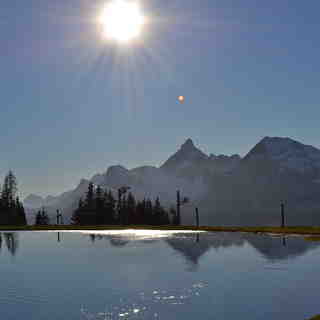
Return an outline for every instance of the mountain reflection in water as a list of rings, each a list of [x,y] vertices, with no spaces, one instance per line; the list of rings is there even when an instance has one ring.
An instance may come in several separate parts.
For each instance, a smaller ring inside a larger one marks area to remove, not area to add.
[[[188,266],[188,270],[196,270],[199,263],[202,257],[211,250],[217,250],[221,248],[242,247],[247,244],[256,250],[259,254],[270,262],[275,262],[294,258],[302,256],[311,250],[317,248],[320,244],[316,242],[305,241],[303,237],[297,236],[275,236],[264,234],[259,235],[255,234],[218,232],[216,233],[186,233],[182,234],[178,232],[169,235],[165,238],[158,237],[153,238],[151,234],[149,237],[137,235],[133,236],[129,234],[90,234],[89,236],[91,241],[100,240],[105,240],[109,241],[110,245],[114,247],[123,247],[135,241],[139,241],[145,243],[150,243],[158,241],[164,241],[173,249],[184,257]]]
[[[194,270],[199,263],[202,257],[211,250],[217,250],[221,248],[238,247],[242,247],[247,244],[256,250],[262,256],[271,262],[275,262],[294,258],[302,256],[311,250],[317,248],[320,244],[316,242],[305,241],[302,237],[296,236],[273,236],[265,234],[261,235],[245,233],[228,233],[222,232],[184,233],[176,232],[164,233],[141,232],[120,232],[116,231],[102,233],[98,231],[81,232],[90,239],[93,244],[96,241],[107,240],[112,247],[119,248],[124,247],[136,241],[146,244],[164,240],[166,244],[184,257],[187,264],[190,270]],[[4,246],[5,246],[10,254],[15,255],[19,246],[19,238],[17,232],[4,232],[0,234],[0,253]],[[57,242],[63,242],[63,232],[57,232]]]

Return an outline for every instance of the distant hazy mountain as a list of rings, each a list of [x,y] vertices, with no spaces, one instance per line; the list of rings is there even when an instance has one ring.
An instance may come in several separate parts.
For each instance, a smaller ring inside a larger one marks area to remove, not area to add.
[[[24,201],[24,206],[30,209],[39,208],[44,204],[44,199],[40,196],[32,194],[31,194],[25,198]]]
[[[234,225],[279,224],[279,208],[281,200],[286,203],[287,220],[289,224],[320,224],[320,152],[317,148],[300,143],[289,138],[276,138],[265,137],[242,158],[238,155],[207,155],[195,146],[191,139],[187,139],[185,143],[159,167],[145,166],[129,169],[119,165],[109,167],[105,172],[94,175],[90,180],[95,184],[114,191],[124,185],[129,186],[137,198],[149,197],[154,199],[158,196],[165,205],[169,206],[175,203],[176,190],[181,190],[181,194],[190,198],[191,202],[183,208],[183,223],[194,223],[193,213],[195,206],[199,207],[202,224],[225,224]],[[83,179],[75,189],[64,193],[56,197],[49,196],[44,199],[35,195],[28,196],[25,200],[25,205],[34,208],[39,204],[46,206],[52,214],[59,207],[69,218],[80,197],[85,194],[89,181]]]

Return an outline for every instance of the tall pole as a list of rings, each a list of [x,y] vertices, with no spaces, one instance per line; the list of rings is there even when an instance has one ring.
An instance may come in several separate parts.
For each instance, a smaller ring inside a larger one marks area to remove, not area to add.
[[[118,209],[117,207],[118,211],[118,219],[120,224],[122,223],[121,210],[121,199],[122,193],[120,187],[118,190]]]
[[[196,216],[196,225],[198,229],[199,227],[199,214],[198,207],[195,208]]]
[[[281,206],[281,227],[284,228],[285,226],[285,217],[284,208],[284,204],[282,201]]]
[[[181,224],[180,209],[181,204],[180,197],[180,192],[178,189],[177,194],[177,211],[176,209],[177,213],[177,222],[176,220],[177,225],[180,225]]]
[[[56,212],[57,212],[56,218],[57,224],[58,226],[59,224],[60,216],[58,208]]]

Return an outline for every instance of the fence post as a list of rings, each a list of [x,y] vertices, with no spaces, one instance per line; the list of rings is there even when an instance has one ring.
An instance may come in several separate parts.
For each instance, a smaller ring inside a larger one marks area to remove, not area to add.
[[[199,214],[198,207],[195,208],[196,216],[196,225],[198,229],[199,227]]]
[[[284,228],[285,226],[285,215],[284,208],[284,204],[282,201],[281,206],[281,228]]]

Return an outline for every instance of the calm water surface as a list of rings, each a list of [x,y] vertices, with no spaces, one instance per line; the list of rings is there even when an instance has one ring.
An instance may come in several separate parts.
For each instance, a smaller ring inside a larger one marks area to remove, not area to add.
[[[302,320],[320,312],[319,294],[320,290],[319,274],[320,246],[316,243],[307,242],[298,237],[289,237],[285,238],[257,235],[218,233],[206,233],[194,234],[141,231],[139,232],[115,231],[102,233],[70,232],[59,233],[51,232],[20,232],[10,233],[2,232],[0,236],[0,318],[5,320],[24,319],[69,319],[167,319],[217,319],[275,320],[279,319]]]

